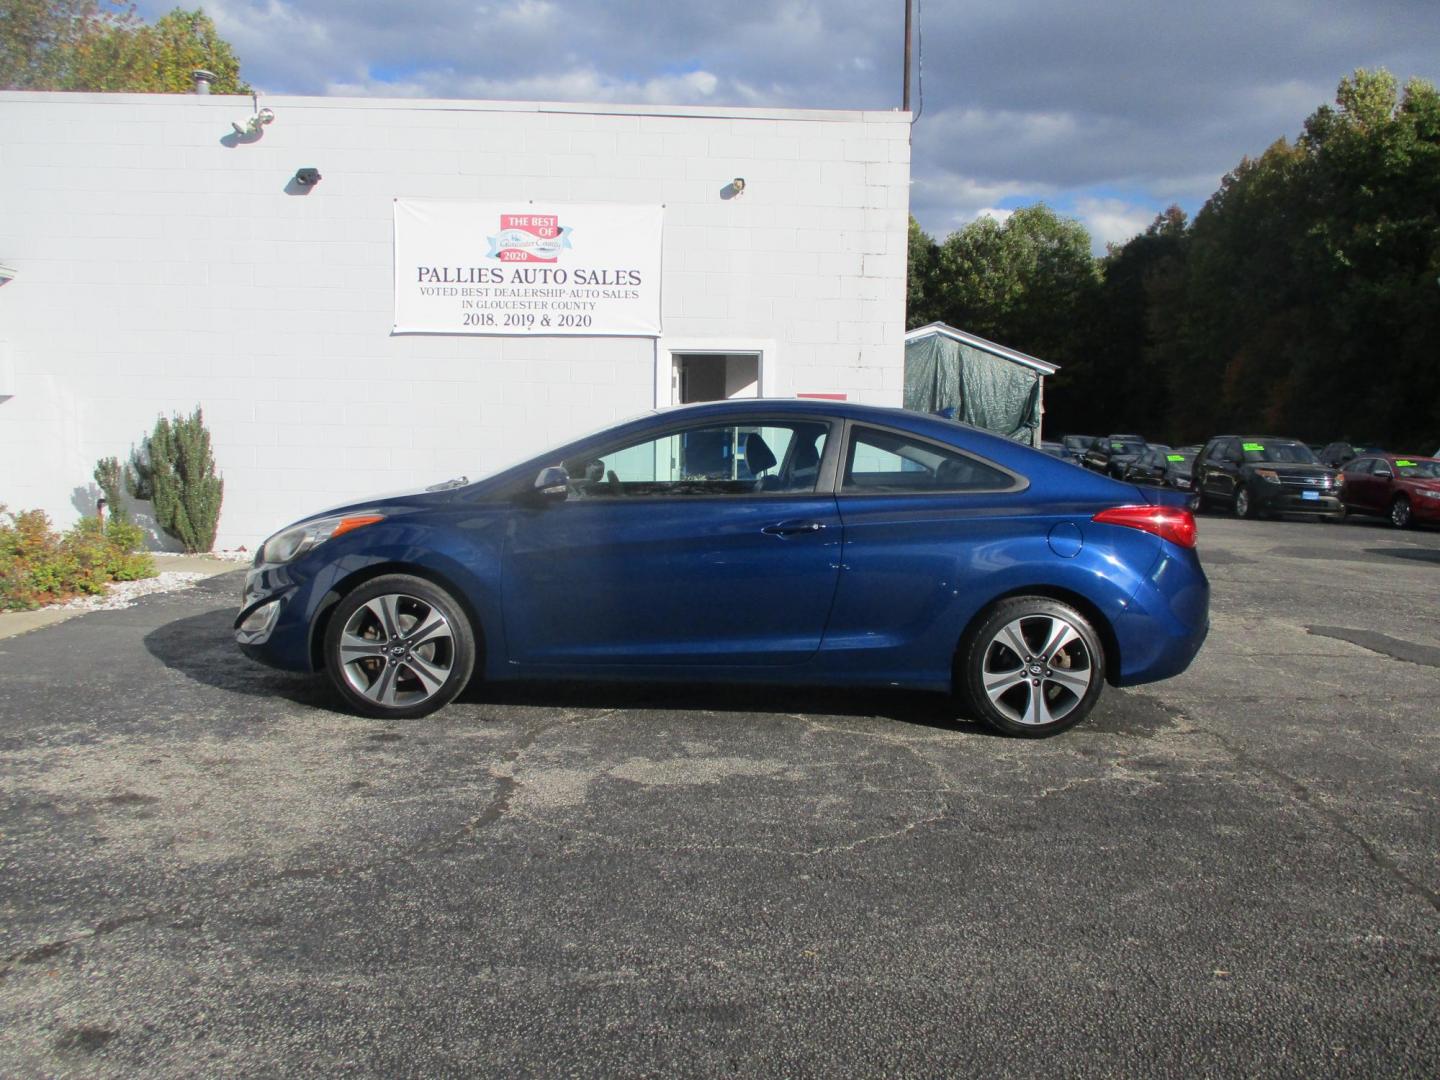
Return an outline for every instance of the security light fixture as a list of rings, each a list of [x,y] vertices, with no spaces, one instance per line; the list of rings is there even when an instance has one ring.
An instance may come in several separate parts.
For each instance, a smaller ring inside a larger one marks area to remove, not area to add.
[[[742,194],[744,192],[746,185],[745,179],[741,177],[737,177],[732,180],[731,185],[733,190],[736,195]]]
[[[2,286],[15,278],[18,272],[14,269],[6,265],[0,264],[0,286]]]
[[[302,187],[312,187],[319,183],[322,177],[318,169],[311,167],[303,167],[298,169],[294,177],[295,183]]]
[[[232,127],[236,135],[242,138],[258,136],[262,133],[264,126],[268,125],[274,121],[275,117],[273,110],[266,108],[261,108],[243,125],[232,122]]]

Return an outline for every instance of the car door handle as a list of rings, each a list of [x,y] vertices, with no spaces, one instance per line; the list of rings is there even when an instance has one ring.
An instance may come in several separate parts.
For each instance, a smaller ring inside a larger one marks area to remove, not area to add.
[[[813,521],[798,521],[793,520],[776,523],[765,527],[761,530],[765,534],[784,537],[805,533],[812,533],[820,531],[825,527],[822,523]]]

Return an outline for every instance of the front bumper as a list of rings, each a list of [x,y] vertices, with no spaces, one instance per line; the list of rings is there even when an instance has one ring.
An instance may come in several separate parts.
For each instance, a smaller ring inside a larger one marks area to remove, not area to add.
[[[1411,498],[1412,520],[1419,522],[1433,522],[1440,523],[1440,499],[1435,499],[1419,496]]]
[[[1263,484],[1252,484],[1249,490],[1258,510],[1275,514],[1340,515],[1344,512],[1343,504],[1338,495],[1338,489],[1299,489],[1289,488],[1284,485]]]
[[[316,600],[325,593],[323,589],[317,594],[314,579],[297,579],[286,566],[262,566],[253,568],[247,573],[240,609],[234,621],[234,634],[237,645],[247,657],[272,667],[299,672],[312,672],[310,632]]]

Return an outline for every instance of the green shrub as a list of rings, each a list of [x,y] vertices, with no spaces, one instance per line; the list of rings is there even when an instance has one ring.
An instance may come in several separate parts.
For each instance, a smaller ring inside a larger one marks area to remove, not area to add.
[[[188,553],[207,552],[213,548],[223,496],[223,480],[216,474],[209,433],[204,424],[202,410],[198,406],[191,416],[159,417],[153,431],[132,454],[125,472],[125,487],[134,498],[152,501],[160,529],[182,543]]]
[[[34,510],[12,515],[0,504],[0,610],[27,610],[80,595],[101,594],[112,580],[135,580],[156,575],[152,557],[138,549],[144,537],[140,529],[124,522],[112,522],[108,530],[103,531],[97,519],[84,518],[63,535],[57,534],[43,511]]]

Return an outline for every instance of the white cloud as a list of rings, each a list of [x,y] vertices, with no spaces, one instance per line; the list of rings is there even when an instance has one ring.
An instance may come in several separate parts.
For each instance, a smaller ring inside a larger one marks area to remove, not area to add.
[[[1149,226],[1159,211],[1156,207],[1140,205],[1113,198],[1081,198],[1076,200],[1074,214],[1085,226],[1091,235],[1093,248],[1097,254],[1103,252],[1107,244],[1125,242]]]
[[[991,207],[986,207],[977,211],[971,220],[978,220],[982,218],[989,218],[1003,225],[1012,215],[1014,211],[1010,209],[997,208]]]

